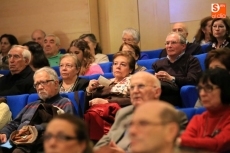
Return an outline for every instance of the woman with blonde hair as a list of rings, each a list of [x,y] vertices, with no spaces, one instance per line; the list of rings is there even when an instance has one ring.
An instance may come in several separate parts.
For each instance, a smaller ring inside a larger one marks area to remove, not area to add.
[[[79,77],[79,73],[81,69],[81,64],[76,55],[74,54],[67,54],[69,53],[65,54],[60,58],[60,63],[59,70],[60,68],[60,73],[62,80],[59,82],[60,86],[60,93],[63,93],[76,91],[81,90],[85,90],[88,85],[89,81],[89,80],[82,78]]]

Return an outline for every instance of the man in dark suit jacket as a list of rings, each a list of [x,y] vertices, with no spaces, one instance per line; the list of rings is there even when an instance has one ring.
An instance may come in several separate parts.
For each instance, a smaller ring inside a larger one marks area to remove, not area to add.
[[[95,149],[98,149],[103,146],[108,145],[113,149],[114,149],[121,152],[123,151],[127,151],[130,143],[130,139],[128,138],[127,131],[127,125],[130,123],[132,115],[134,111],[134,109],[143,103],[147,101],[152,100],[159,99],[161,92],[161,86],[159,80],[153,75],[149,73],[144,71],[141,71],[136,73],[131,77],[130,90],[130,97],[132,104],[131,106],[128,106],[121,109],[117,112],[115,119],[115,121],[110,130],[108,134],[103,136],[95,146]],[[186,115],[183,113],[178,111],[178,113],[180,117],[180,123],[181,129],[185,129],[185,125],[186,126],[188,121]]]
[[[200,45],[199,44],[191,43],[189,43],[186,39],[186,44],[185,53],[188,54],[193,55],[197,55],[202,53],[202,49]],[[176,32],[181,34],[181,35],[187,39],[188,33],[188,31],[186,25],[182,23],[175,23],[172,28],[172,32]],[[165,50],[164,48],[160,54],[159,58],[165,57],[167,56],[166,47]]]
[[[36,91],[33,87],[33,79],[34,71],[30,68],[29,64],[31,59],[31,54],[29,50],[24,46],[18,45],[14,45],[10,50],[8,54],[9,67],[10,73],[0,78],[0,96],[15,95],[30,93],[35,93]]]

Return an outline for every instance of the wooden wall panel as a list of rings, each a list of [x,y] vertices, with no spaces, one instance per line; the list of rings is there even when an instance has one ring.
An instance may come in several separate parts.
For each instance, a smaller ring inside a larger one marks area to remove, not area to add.
[[[30,40],[30,36],[33,30],[38,29],[42,29],[48,34],[53,33],[60,37],[61,41],[61,46],[65,48],[69,46],[70,41],[76,38],[80,35],[84,33],[88,33],[93,31],[98,36],[99,31],[96,17],[99,14],[94,14],[94,18],[96,20],[92,20],[90,13],[97,13],[97,10],[93,8],[90,9],[90,3],[94,3],[97,9],[97,0],[67,0],[63,1],[49,0],[42,0],[36,1],[26,0],[22,1],[9,0],[5,1],[1,1],[0,9],[1,11],[0,16],[1,20],[0,25],[0,34],[6,33],[10,33],[15,35],[19,40],[21,44],[29,40]]]

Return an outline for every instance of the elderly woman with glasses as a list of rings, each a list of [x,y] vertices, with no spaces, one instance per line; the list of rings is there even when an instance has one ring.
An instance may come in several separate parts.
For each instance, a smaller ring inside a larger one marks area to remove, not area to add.
[[[100,74],[104,74],[104,73],[100,66],[96,63],[95,62],[95,57],[91,54],[89,45],[88,44],[85,40],[81,39],[77,39],[72,41],[69,48],[67,52],[71,54],[76,54],[77,58],[80,62],[81,64],[81,68],[79,74],[79,75],[83,75],[83,76],[87,75]]]
[[[87,128],[83,121],[75,116],[68,114],[61,114],[52,119],[48,125],[44,134],[44,147],[45,153],[92,153],[92,146],[88,135]]]
[[[230,152],[230,136],[229,138],[230,132],[230,76],[229,71],[219,68],[211,69],[204,72],[199,81],[198,87],[199,96],[203,105],[207,110],[200,115],[194,115],[186,129],[178,141],[182,146],[203,149],[212,152]]]
[[[60,68],[60,73],[62,80],[59,82],[60,86],[60,93],[71,92],[81,90],[85,90],[89,83],[90,82],[86,79],[82,78],[79,77],[79,73],[81,68],[81,64],[76,55],[74,54],[67,54],[69,53],[65,54],[60,58],[60,63],[59,70]]]

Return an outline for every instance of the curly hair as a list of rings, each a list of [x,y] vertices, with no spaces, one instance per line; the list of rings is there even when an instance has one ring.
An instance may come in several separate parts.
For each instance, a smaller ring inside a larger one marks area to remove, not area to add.
[[[76,39],[72,41],[69,48],[73,46],[77,48],[83,52],[83,60],[81,62],[81,69],[79,75],[84,75],[88,70],[90,66],[95,60],[94,56],[90,53],[90,49],[87,42],[82,39]],[[69,49],[67,51],[69,54]]]

